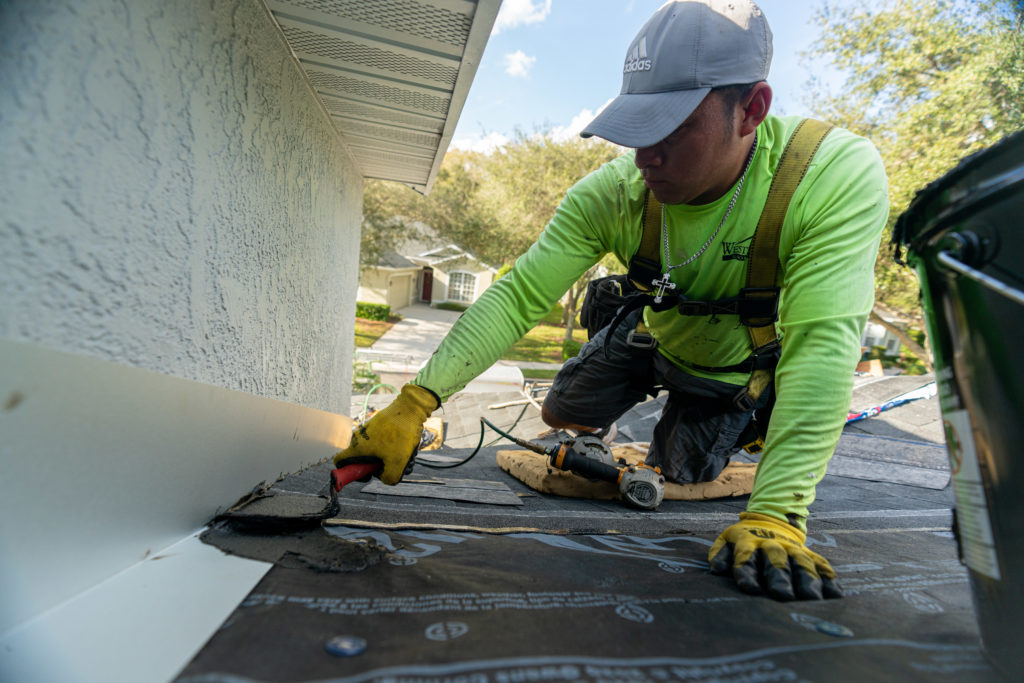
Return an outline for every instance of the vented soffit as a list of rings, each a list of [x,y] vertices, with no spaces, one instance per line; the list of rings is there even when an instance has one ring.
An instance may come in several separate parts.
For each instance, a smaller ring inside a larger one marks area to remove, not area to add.
[[[432,185],[455,128],[502,0],[266,0],[266,4],[310,84],[365,177],[400,182],[426,194]]]

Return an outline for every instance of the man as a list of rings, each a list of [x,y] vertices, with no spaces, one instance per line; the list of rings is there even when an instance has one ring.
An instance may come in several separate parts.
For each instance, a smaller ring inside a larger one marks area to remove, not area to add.
[[[544,406],[544,419],[553,426],[592,432],[604,428],[656,387],[668,390],[669,398],[654,435],[647,462],[660,465],[669,479],[684,482],[713,480],[737,450],[737,439],[750,422],[752,409],[776,397],[747,512],[721,534],[708,555],[712,571],[732,574],[742,590],[786,600],[841,596],[831,565],[805,546],[806,512],[840,435],[848,407],[863,325],[872,304],[874,261],[888,209],[886,178],[881,159],[868,141],[834,128],[821,142],[785,212],[778,247],[781,294],[777,327],[781,345],[772,388],[754,393],[757,401],[737,401],[752,379],[751,335],[736,315],[682,315],[677,307],[649,306],[629,314],[623,324],[601,330],[557,376]],[[751,242],[781,156],[800,119],[769,115],[773,91],[765,81],[771,58],[771,32],[761,11],[748,0],[670,1],[653,15],[627,49],[621,94],[583,131],[635,150],[593,172],[571,188],[536,244],[460,318],[433,357],[401,395],[354,435],[352,446],[336,455],[335,463],[381,460],[383,482],[399,481],[429,413],[489,366],[544,315],[580,275],[609,251],[626,264],[638,252],[647,190],[660,202],[659,281],[639,284],[701,302],[734,297],[744,285]],[[657,340],[657,348],[641,356],[643,382],[636,382],[637,345],[629,336],[639,330]]]

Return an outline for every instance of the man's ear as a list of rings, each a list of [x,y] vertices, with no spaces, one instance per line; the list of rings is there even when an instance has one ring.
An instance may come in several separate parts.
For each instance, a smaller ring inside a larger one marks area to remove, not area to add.
[[[762,81],[755,84],[740,103],[743,117],[741,121],[740,135],[745,136],[751,134],[766,117],[769,111],[772,100],[772,90],[767,82]]]

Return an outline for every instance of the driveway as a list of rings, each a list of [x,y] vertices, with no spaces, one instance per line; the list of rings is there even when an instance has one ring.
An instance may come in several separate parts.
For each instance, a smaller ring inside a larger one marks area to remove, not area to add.
[[[439,309],[423,303],[417,303],[395,312],[403,318],[368,348],[357,349],[356,358],[372,362],[374,371],[380,376],[381,382],[397,388],[414,378],[419,369],[432,355],[462,312]],[[522,368],[557,369],[559,364],[499,360],[463,390],[472,392],[508,390],[513,387],[522,387],[524,382]]]
[[[406,358],[417,367],[427,360],[436,349],[462,312],[437,309],[421,302],[396,311],[403,318],[370,347],[370,351],[383,355],[392,355],[396,359]]]

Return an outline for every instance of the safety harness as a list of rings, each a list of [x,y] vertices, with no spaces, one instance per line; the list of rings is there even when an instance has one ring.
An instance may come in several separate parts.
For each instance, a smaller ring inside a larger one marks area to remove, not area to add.
[[[775,326],[778,316],[780,289],[777,282],[779,269],[778,249],[783,221],[793,194],[806,173],[813,156],[833,126],[813,119],[804,119],[797,127],[784,149],[748,251],[746,283],[737,296],[710,301],[693,301],[674,291],[667,292],[661,277],[663,272],[660,250],[662,204],[647,190],[642,221],[643,229],[639,248],[630,261],[627,279],[639,291],[627,297],[612,321],[605,339],[605,352],[614,331],[632,311],[646,306],[657,312],[675,308],[680,315],[695,316],[737,315],[749,332],[752,352],[747,359],[731,366],[710,367],[687,363],[689,367],[702,371],[718,373],[751,372],[750,378],[732,400],[738,410],[752,411],[763,393],[771,384],[781,353],[781,347]],[[629,333],[628,343],[640,355],[655,350],[657,343],[642,321]],[[751,438],[744,437],[742,446],[751,452],[760,452],[767,423],[766,415]],[[649,364],[645,371],[633,374],[644,378],[649,371]]]

